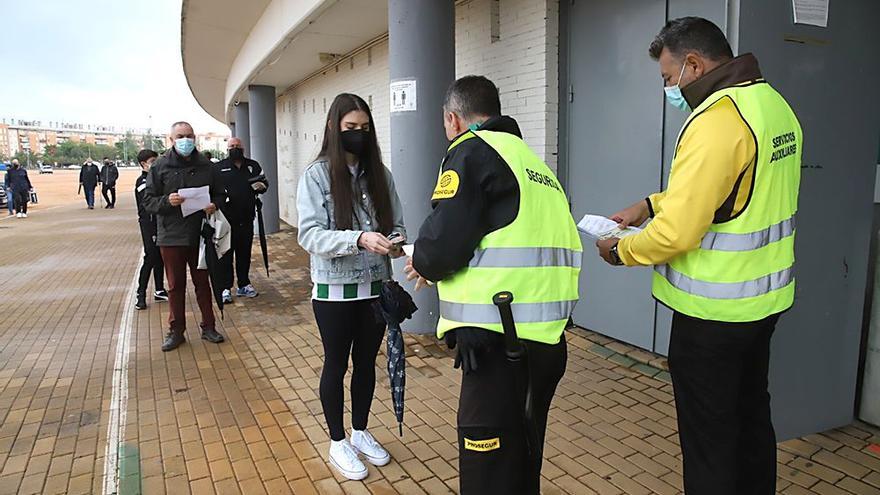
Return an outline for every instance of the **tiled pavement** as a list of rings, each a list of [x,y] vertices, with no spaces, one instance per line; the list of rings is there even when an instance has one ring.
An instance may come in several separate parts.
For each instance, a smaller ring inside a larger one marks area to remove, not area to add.
[[[166,307],[159,303],[134,316],[128,375],[127,429],[120,451],[120,493],[172,494],[199,493],[312,493],[387,494],[447,493],[458,491],[454,424],[458,377],[447,352],[430,338],[407,337],[409,357],[405,437],[398,438],[381,357],[372,431],[390,450],[395,461],[380,469],[371,468],[366,482],[343,482],[323,461],[329,443],[322,424],[317,390],[321,364],[320,344],[310,311],[307,260],[289,229],[271,238],[272,272],[268,280],[254,257],[254,282],[263,294],[255,300],[239,301],[227,310],[222,326],[230,341],[217,347],[197,339],[195,315],[189,314],[190,342],[175,353],[160,352]],[[38,213],[25,221],[0,221],[0,425],[0,493],[101,493],[114,363],[125,295],[138,262],[139,238],[128,196],[118,210],[89,212],[74,206]],[[681,466],[671,391],[663,373],[630,359],[644,357],[600,336],[577,330],[569,334],[569,366],[551,412],[543,474],[545,494],[679,494]],[[780,444],[778,490],[784,494],[880,494],[880,430],[860,424]]]

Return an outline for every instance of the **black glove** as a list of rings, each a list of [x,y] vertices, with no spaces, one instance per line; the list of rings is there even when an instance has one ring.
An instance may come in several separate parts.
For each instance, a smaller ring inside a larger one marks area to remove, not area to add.
[[[463,372],[467,374],[478,369],[478,363],[477,359],[479,355],[489,349],[492,343],[492,332],[483,329],[468,327],[464,327],[456,329],[445,334],[445,342],[450,349],[457,348],[454,364],[455,369],[462,368]]]

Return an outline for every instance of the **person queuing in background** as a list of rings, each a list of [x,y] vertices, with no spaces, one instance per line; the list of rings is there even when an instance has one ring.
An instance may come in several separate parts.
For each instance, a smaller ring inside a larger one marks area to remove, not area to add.
[[[211,289],[208,271],[198,269],[201,228],[206,215],[214,213],[217,209],[216,205],[224,203],[223,186],[218,174],[212,165],[195,148],[195,132],[188,122],[177,122],[172,126],[169,138],[174,145],[150,167],[147,177],[144,198],[146,211],[157,216],[158,224],[157,239],[168,280],[169,310],[169,330],[161,349],[166,352],[176,349],[185,341],[186,322],[185,317],[186,269],[189,265],[202,320],[200,326],[202,339],[218,344],[224,341],[224,337],[216,331]],[[193,188],[208,186],[211,202],[203,211],[184,217],[181,209],[184,199],[177,192],[184,188]]]
[[[667,189],[610,217],[625,227],[642,225],[650,216],[654,219],[640,234],[597,242],[600,255],[611,265],[642,266],[654,265],[653,296],[674,311],[668,358],[673,383],[683,461],[684,488],[687,495],[775,494],[776,482],[776,441],[771,419],[768,373],[771,337],[781,314],[792,306],[795,293],[794,266],[794,216],[797,210],[803,137],[799,121],[785,99],[763,78],[756,59],[751,53],[735,57],[722,31],[707,19],[688,17],[669,21],[650,46],[650,56],[658,61],[669,103],[682,110],[691,110],[676,146]],[[621,295],[621,308],[625,308],[628,295]]]
[[[547,165],[524,142],[516,120],[502,115],[498,88],[484,76],[468,76],[454,82],[448,90],[443,108],[446,136],[451,141],[432,200],[433,210],[421,227],[412,258],[407,263],[408,279],[418,279],[417,289],[428,281],[436,281],[440,302],[440,319],[436,334],[457,350],[456,365],[463,367],[458,416],[460,490],[462,494],[538,494],[547,419],[552,399],[567,365],[567,348],[564,330],[577,301],[582,247],[564,191]],[[518,336],[525,348],[525,369],[507,360],[500,312],[493,302],[495,294],[510,291]],[[517,382],[527,381],[530,394]]]
[[[135,196],[138,213],[138,221],[142,238],[144,253],[143,261],[140,269],[135,307],[139,311],[147,308],[146,290],[151,273],[154,279],[154,301],[168,301],[168,294],[164,287],[164,266],[159,248],[157,244],[157,229],[156,215],[147,211],[145,201],[146,182],[149,170],[158,157],[158,153],[152,150],[145,149],[138,152],[137,159],[143,173],[137,178],[135,186]]]
[[[116,196],[116,184],[119,176],[119,172],[116,164],[108,158],[104,156],[103,163],[103,167],[101,168],[100,177],[102,184],[102,195],[107,203],[105,208],[110,209],[115,208]]]
[[[397,257],[403,254],[386,237],[393,233],[405,238],[402,209],[391,174],[382,162],[373,119],[368,106],[362,98],[351,94],[342,94],[336,97],[329,110],[321,151],[317,160],[308,167],[298,186],[297,205],[299,216],[298,242],[311,255],[312,303],[324,350],[324,360],[320,383],[320,398],[330,435],[329,463],[347,479],[362,480],[369,474],[358,453],[373,465],[382,466],[390,462],[390,455],[366,429],[375,387],[375,362],[386,328],[375,314],[371,304],[379,295],[383,283],[393,277],[389,255]],[[344,398],[343,381],[350,357],[353,363],[351,386],[352,434],[348,442],[343,423]]]
[[[9,185],[12,192],[16,213],[18,218],[27,218],[27,209],[30,193],[33,189],[27,173],[26,169],[22,167],[17,159],[12,159],[12,169],[8,171],[9,179]]]
[[[101,182],[100,171],[99,167],[89,158],[83,165],[80,171],[79,182],[83,190],[88,209],[94,209],[95,197],[95,190],[99,182]]]
[[[10,186],[9,177],[9,169],[4,174],[4,189],[6,193],[7,208],[8,210],[8,216],[15,216],[15,211],[14,200],[12,190]]]
[[[228,158],[215,165],[224,184],[227,201],[219,206],[231,226],[231,249],[219,260],[224,273],[223,302],[232,303],[233,275],[237,278],[236,296],[252,298],[258,295],[249,278],[254,231],[254,222],[256,211],[257,194],[264,192],[268,187],[267,181],[252,181],[262,176],[262,169],[257,162],[245,157],[241,139],[232,137],[228,142]]]
[[[214,161],[213,154],[209,151],[207,151],[203,153],[205,158],[213,163],[214,163]]]

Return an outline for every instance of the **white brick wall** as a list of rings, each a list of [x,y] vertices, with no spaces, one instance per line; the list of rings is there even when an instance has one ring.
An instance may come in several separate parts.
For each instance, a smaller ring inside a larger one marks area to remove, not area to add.
[[[558,74],[558,0],[470,0],[456,5],[456,71],[458,75],[479,74],[487,76],[499,86],[503,111],[519,121],[526,142],[555,170],[557,162]],[[282,219],[294,226],[297,221],[295,198],[297,183],[305,168],[319,152],[327,111],[334,97],[341,92],[352,92],[372,102],[372,110],[383,155],[388,165],[390,132],[388,43],[384,42],[354,57],[354,69],[348,60],[298,87],[290,93],[279,97],[277,103],[280,214]],[[501,36],[493,41],[492,8],[499,14],[494,31]]]

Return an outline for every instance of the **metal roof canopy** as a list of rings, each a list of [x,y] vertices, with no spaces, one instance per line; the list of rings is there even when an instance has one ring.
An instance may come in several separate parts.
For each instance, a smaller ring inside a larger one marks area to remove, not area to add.
[[[193,95],[205,111],[222,122],[234,121],[232,109],[233,103],[248,100],[247,85],[273,85],[279,92],[328,65],[328,59],[320,54],[347,54],[387,32],[388,6],[386,0],[252,0],[245,2],[230,0],[183,0],[181,14],[181,53],[185,75]]]

